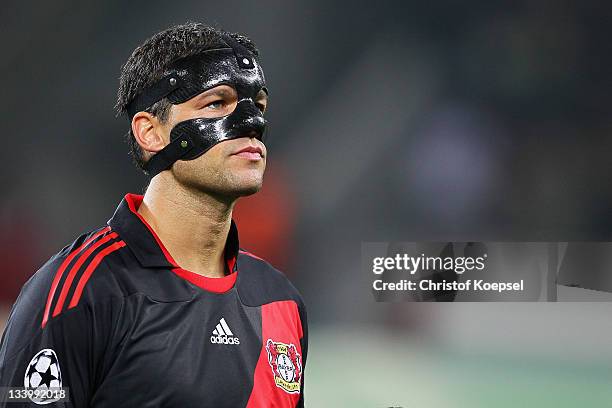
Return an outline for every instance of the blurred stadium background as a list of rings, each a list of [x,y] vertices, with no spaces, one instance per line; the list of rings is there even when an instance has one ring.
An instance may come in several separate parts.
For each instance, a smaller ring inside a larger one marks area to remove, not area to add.
[[[309,407],[363,407],[612,407],[612,303],[422,304],[376,304],[360,271],[360,245],[362,241],[485,240],[612,240],[612,116],[610,112],[612,57],[610,49],[612,6],[605,2],[565,0],[434,2],[392,1],[376,2],[315,0],[254,2],[240,1],[61,1],[3,3],[0,70],[2,81],[2,194],[0,200],[1,305],[5,316],[24,281],[49,257],[77,235],[106,221],[125,192],[141,192],[147,181],[130,163],[123,136],[129,124],[113,113],[119,67],[142,40],[165,27],[190,20],[205,22],[250,35],[259,46],[271,94],[269,168],[263,192],[238,204],[237,216],[242,246],[265,257],[289,274],[306,299],[311,327],[311,344],[306,381]]]

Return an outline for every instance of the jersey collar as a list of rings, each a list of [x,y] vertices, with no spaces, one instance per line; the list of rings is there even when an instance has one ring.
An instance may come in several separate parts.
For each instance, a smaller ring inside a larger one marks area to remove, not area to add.
[[[108,223],[111,228],[116,231],[127,244],[143,267],[162,267],[172,269],[181,268],[171,256],[157,235],[151,227],[137,211],[143,199],[143,195],[131,194],[126,194]],[[229,271],[234,272],[236,268],[236,258],[238,254],[239,246],[237,227],[232,219],[224,253]]]

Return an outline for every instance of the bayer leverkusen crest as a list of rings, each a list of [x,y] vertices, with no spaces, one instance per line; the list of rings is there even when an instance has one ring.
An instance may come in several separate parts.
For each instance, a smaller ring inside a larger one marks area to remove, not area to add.
[[[284,390],[289,393],[299,393],[302,371],[301,357],[295,345],[278,342],[268,339],[266,344],[266,348],[268,356],[268,361],[273,373],[275,384]]]

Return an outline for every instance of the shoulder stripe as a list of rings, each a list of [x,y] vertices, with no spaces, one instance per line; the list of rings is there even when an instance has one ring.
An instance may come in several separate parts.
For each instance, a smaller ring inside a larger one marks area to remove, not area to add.
[[[55,317],[61,313],[65,301],[74,279],[77,273],[87,259],[95,250],[118,236],[117,232],[112,232],[99,240],[92,245],[85,251],[81,255],[70,271],[64,283],[52,316]]]
[[[69,308],[75,307],[78,303],[82,294],[82,292],[87,282],[92,274],[104,257],[117,250],[127,245],[123,241],[119,241],[112,244],[105,248],[96,255],[91,262],[87,267],[80,279],[78,283],[75,291],[68,307]]]
[[[63,262],[57,271],[55,275],[48,295],[41,326],[44,328],[48,320],[52,302],[60,280],[62,276],[65,269],[81,250],[87,246],[93,241],[101,235],[107,233],[111,228],[107,226],[94,234],[80,246],[76,249],[71,252]]]

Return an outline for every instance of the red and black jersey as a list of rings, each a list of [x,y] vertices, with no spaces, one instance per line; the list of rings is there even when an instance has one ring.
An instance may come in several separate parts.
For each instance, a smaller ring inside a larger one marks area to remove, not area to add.
[[[32,400],[21,404],[28,406],[44,403],[48,406],[93,407],[284,407],[303,406],[304,369],[306,362],[308,338],[305,306],[300,295],[284,275],[260,258],[239,249],[237,229],[233,222],[226,242],[225,255],[227,266],[226,277],[208,278],[180,268],[151,228],[137,212],[143,196],[127,194],[105,227],[81,236],[50,259],[25,285],[11,311],[0,348],[0,387],[17,387],[31,389],[68,388],[69,402]]]

